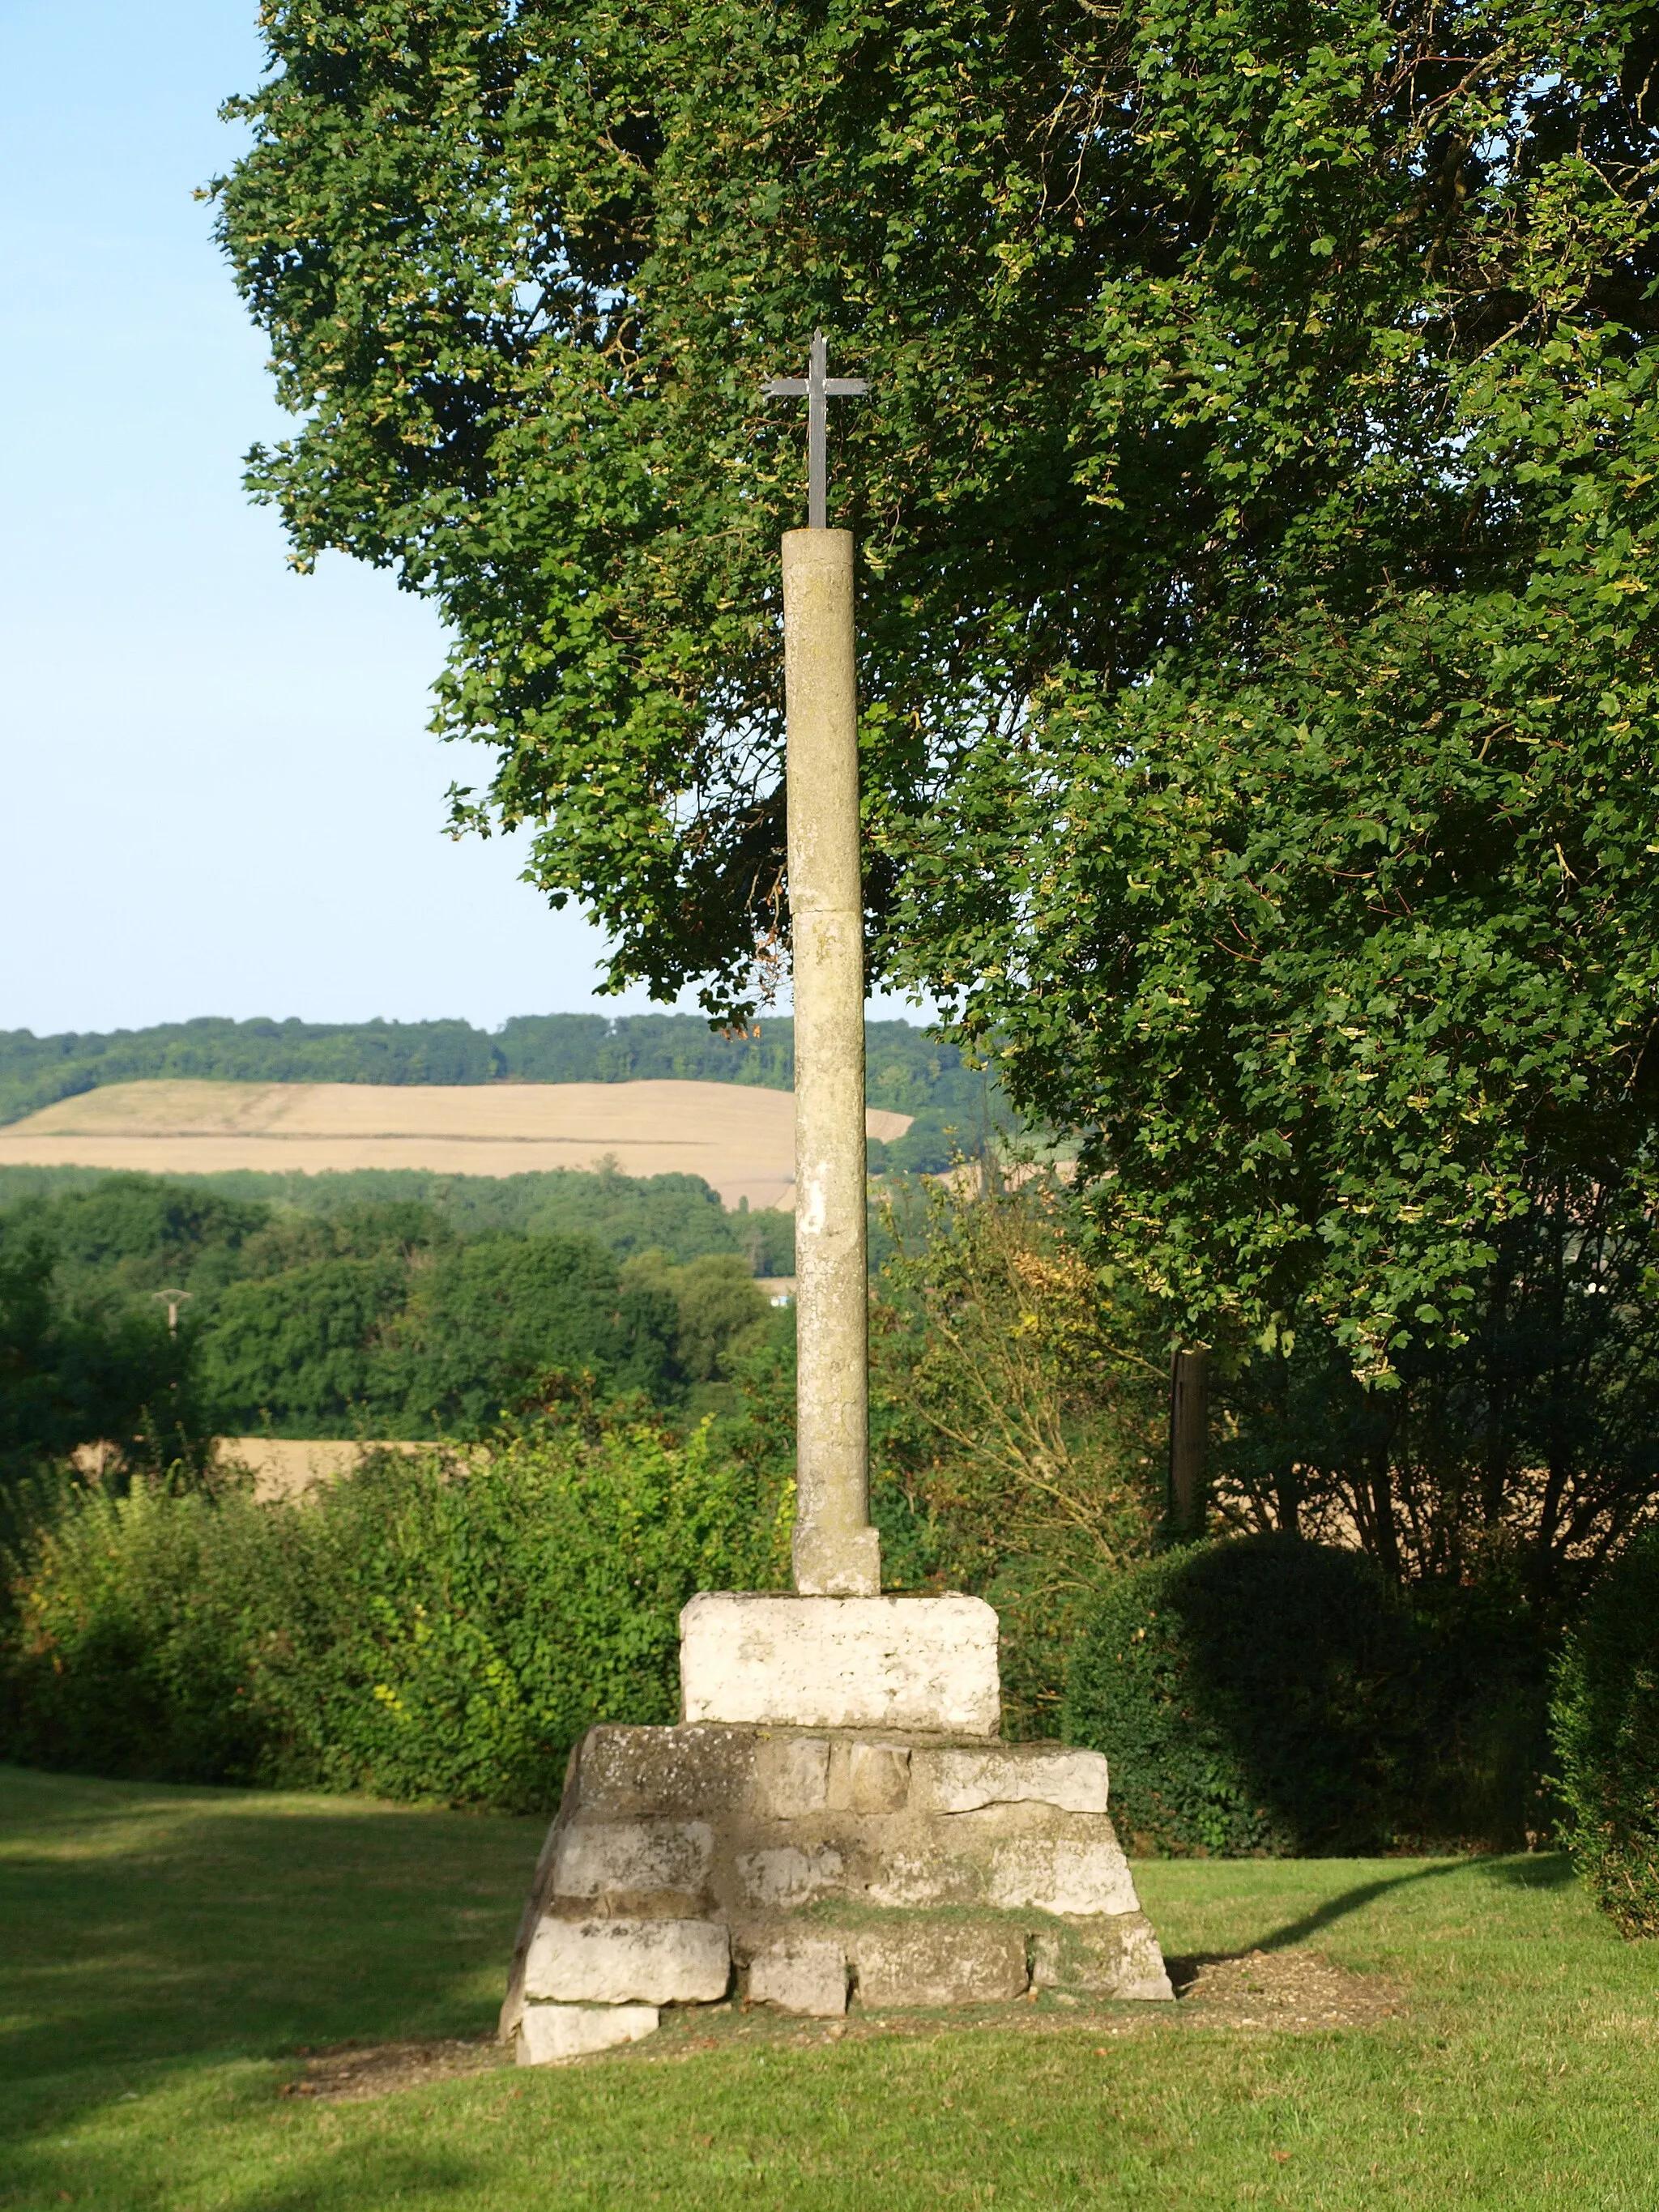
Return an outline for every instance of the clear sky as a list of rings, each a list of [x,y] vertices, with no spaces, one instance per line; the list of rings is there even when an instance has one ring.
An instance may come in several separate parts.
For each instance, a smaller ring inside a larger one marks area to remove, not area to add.
[[[277,521],[247,504],[239,481],[246,448],[289,423],[270,396],[261,338],[247,322],[192,190],[234,161],[240,142],[216,109],[261,73],[254,0],[0,0],[0,1028],[108,1030],[210,1013],[331,1020],[459,1015],[491,1027],[514,1013],[647,1006],[592,998],[601,940],[572,909],[557,915],[519,881],[515,845],[442,836],[447,783],[478,781],[489,757],[430,737],[427,689],[444,655],[436,617],[384,576],[331,556],[309,579],[289,572]]]

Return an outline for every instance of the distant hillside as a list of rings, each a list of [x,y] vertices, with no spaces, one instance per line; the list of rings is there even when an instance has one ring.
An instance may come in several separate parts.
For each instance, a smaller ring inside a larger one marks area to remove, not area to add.
[[[727,1082],[789,1091],[794,1083],[793,1021],[765,1019],[750,1036],[724,1036],[692,1015],[561,1015],[515,1018],[493,1036],[461,1021],[330,1024],[210,1018],[108,1034],[76,1033],[39,1038],[27,1030],[0,1032],[0,1124],[18,1121],[53,1103],[106,1085],[155,1079],[393,1085],[470,1085],[506,1081],[616,1083],[654,1079]],[[971,1143],[991,1117],[986,1078],[964,1066],[957,1049],[902,1020],[869,1024],[867,1097],[871,1104],[921,1117],[929,1132],[951,1124]]]
[[[607,1159],[630,1177],[683,1171],[703,1178],[728,1206],[789,1206],[796,1173],[793,1094],[756,1085],[653,1079],[630,1083],[502,1083],[466,1085],[270,1083],[161,1078],[100,1085],[0,1128],[0,1160],[8,1164],[98,1166],[156,1174],[414,1168],[442,1174],[509,1176],[526,1171],[593,1169]],[[929,1167],[906,1150],[912,1117],[871,1107],[865,1113],[878,1164]]]

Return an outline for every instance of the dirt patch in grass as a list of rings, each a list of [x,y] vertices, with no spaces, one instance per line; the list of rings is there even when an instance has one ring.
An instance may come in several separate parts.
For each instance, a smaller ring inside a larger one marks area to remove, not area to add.
[[[334,2102],[372,2100],[404,2088],[427,2086],[454,2076],[486,2071],[510,2063],[510,2055],[494,2038],[397,2042],[376,2045],[346,2045],[306,2056],[305,2075],[280,2086],[278,2095]]]
[[[986,2030],[1036,2035],[1085,2032],[1116,2038],[1162,2026],[1240,2027],[1294,2033],[1367,2026],[1404,2016],[1407,2008],[1396,1985],[1381,1978],[1358,1975],[1309,1951],[1170,1959],[1168,1963],[1178,2002],[1108,2004],[1047,1991],[1023,2001],[933,2010],[851,2011],[845,2021],[808,2020],[730,2002],[702,2010],[665,2009],[659,2034],[594,2058],[633,2064],[690,2058],[735,2044],[807,2049],[831,2043]],[[305,2075],[282,2085],[278,2094],[335,2102],[362,2101],[509,2064],[512,2055],[489,2038],[343,2046],[307,2055]]]
[[[1405,2015],[1407,2008],[1398,1988],[1381,1977],[1359,1975],[1310,1951],[1296,1949],[1279,1952],[1171,1959],[1166,1962],[1183,2015],[1198,2023],[1297,2031],[1368,2025]]]

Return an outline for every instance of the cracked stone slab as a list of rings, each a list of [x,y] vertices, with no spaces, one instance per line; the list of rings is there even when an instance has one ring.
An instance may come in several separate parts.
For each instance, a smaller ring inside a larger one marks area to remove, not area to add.
[[[757,1808],[763,1816],[778,1820],[796,1820],[822,1810],[827,1803],[830,1750],[829,1739],[822,1737],[783,1737],[760,1740],[754,1755],[753,1769]]]
[[[795,1908],[841,1888],[845,1864],[841,1853],[830,1846],[821,1846],[809,1852],[792,1844],[738,1855],[735,1866],[748,1903],[763,1909]]]
[[[857,1966],[859,2002],[866,2007],[942,2007],[962,2003],[1005,2001],[1023,1995],[1029,1984],[1025,1939],[1019,1929],[1005,1924],[919,1921],[855,1933],[849,1942]]]
[[[911,1752],[908,1747],[857,1741],[836,1747],[841,1755],[832,1765],[829,1802],[834,1807],[862,1814],[884,1814],[903,1810],[908,1798]]]
[[[672,1814],[689,1819],[725,1816],[746,1802],[757,1757],[768,1747],[750,1730],[714,1727],[662,1727],[611,1723],[591,1729],[578,1749],[567,1792],[589,1819],[623,1819]]]
[[[1032,1744],[973,1749],[927,1750],[916,1753],[914,1765],[917,1784],[925,1788],[929,1808],[945,1814],[968,1813],[996,1804],[1036,1802],[1071,1814],[1105,1814],[1108,1809],[1109,1765],[1103,1755],[1086,1750]]]
[[[1034,1909],[1052,1915],[1111,1915],[1138,1911],[1139,1903],[1127,1860],[1115,1841],[1090,1842],[1030,1837],[1000,1844],[994,1850],[985,1901],[1000,1909]]]
[[[757,1953],[750,1964],[747,1999],[753,2004],[769,2004],[788,2013],[820,2017],[840,2017],[847,2012],[848,1973],[845,1947],[839,1938],[805,1934],[785,1936]]]
[[[1174,1996],[1154,1930],[1143,1915],[1137,1911],[1097,1918],[1062,1920],[1037,1930],[1032,1940],[1032,1980],[1036,1986],[1070,1990],[1090,1996],[1173,2001]]]
[[[554,1866],[553,1894],[582,1899],[612,1893],[697,1893],[705,1883],[713,1857],[714,1832],[707,1822],[642,1820],[629,1822],[574,1820],[562,1834]]]

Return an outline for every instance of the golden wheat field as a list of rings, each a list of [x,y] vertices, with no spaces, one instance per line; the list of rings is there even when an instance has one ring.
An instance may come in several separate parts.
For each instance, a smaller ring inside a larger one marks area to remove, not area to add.
[[[793,1204],[793,1095],[778,1090],[672,1079],[605,1084],[381,1086],[345,1084],[268,1084],[161,1079],[108,1085],[58,1103],[0,1131],[0,1164],[78,1165],[170,1174],[240,1170],[320,1171],[391,1167],[495,1176],[560,1168],[590,1169],[607,1160],[633,1176],[686,1171],[708,1180],[727,1206],[770,1207]],[[909,1127],[910,1116],[872,1108],[866,1117],[871,1136],[890,1141]]]

